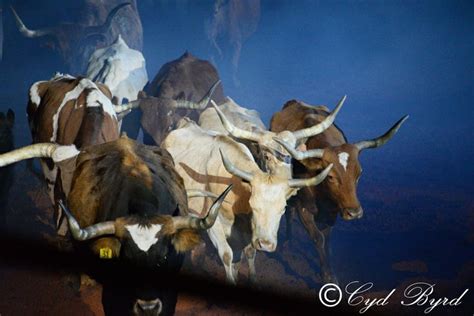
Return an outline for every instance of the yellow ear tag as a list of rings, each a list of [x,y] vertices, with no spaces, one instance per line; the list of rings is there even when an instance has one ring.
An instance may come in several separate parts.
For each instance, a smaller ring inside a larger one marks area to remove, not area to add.
[[[112,249],[107,247],[108,248],[100,248],[100,250],[99,255],[101,259],[111,259],[112,257]]]

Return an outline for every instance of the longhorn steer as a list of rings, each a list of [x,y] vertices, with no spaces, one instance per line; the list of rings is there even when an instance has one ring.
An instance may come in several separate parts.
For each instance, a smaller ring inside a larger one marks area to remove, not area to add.
[[[277,234],[281,217],[285,210],[287,199],[296,193],[299,188],[316,185],[324,179],[331,167],[330,165],[318,175],[312,178],[301,180],[290,179],[267,173],[260,170],[248,148],[225,135],[203,130],[193,122],[189,120],[182,120],[178,129],[170,133],[162,143],[162,147],[168,150],[175,160],[177,172],[183,177],[186,189],[201,190],[207,191],[217,194],[226,186],[232,183],[234,188],[227,201],[231,203],[223,205],[215,225],[208,232],[209,236],[214,245],[225,268],[227,280],[232,283],[237,283],[238,265],[233,264],[233,248],[237,251],[243,250],[242,255],[247,257],[249,263],[250,279],[254,280],[256,275],[254,262],[257,250],[271,252],[275,251],[277,244]],[[207,208],[207,201],[202,198],[196,198],[189,201],[189,208],[199,213],[205,212]],[[238,245],[229,246],[234,241],[238,241]]]
[[[129,303],[126,310],[137,315],[157,315],[161,310],[165,314],[173,314],[176,302],[177,292],[165,297],[163,293],[158,293],[160,280],[153,279],[132,268],[155,269],[164,269],[176,274],[182,264],[182,253],[191,249],[200,242],[198,231],[209,229],[215,222],[219,208],[226,195],[231,190],[229,186],[213,204],[207,216],[202,219],[188,215],[187,198],[182,179],[175,170],[171,156],[164,150],[139,144],[124,137],[109,143],[91,146],[80,153],[74,146],[62,146],[51,143],[46,143],[31,145],[0,156],[0,167],[25,159],[38,157],[51,158],[61,171],[61,193],[68,206],[59,201],[68,218],[70,231],[73,238],[80,242],[88,241],[88,249],[95,255],[115,258],[132,265],[124,272],[135,283],[123,285],[123,289],[111,289],[104,283],[104,292],[118,290],[114,305]],[[106,314],[110,312],[107,303],[104,307]],[[132,297],[133,301],[126,301]]]
[[[62,23],[56,26],[36,30],[28,29],[12,7],[12,11],[15,17],[18,28],[22,35],[28,38],[43,38],[48,41],[49,46],[57,49],[70,72],[74,74],[84,74],[90,57],[97,48],[106,47],[112,44],[120,33],[123,35],[125,41],[130,47],[141,51],[143,43],[143,31],[135,0],[125,3],[121,0],[100,1],[92,0],[81,0],[79,4],[75,6],[76,12],[76,21],[81,21],[78,23]]]
[[[118,121],[115,108],[111,102],[112,95],[110,91],[105,85],[93,82],[86,78],[77,78],[67,75],[58,74],[49,81],[40,81],[33,84],[29,91],[29,100],[27,109],[29,125],[31,130],[33,143],[53,142],[62,145],[69,145],[73,144],[81,148],[114,140],[119,137]],[[54,204],[57,199],[54,194],[54,188],[57,178],[57,167],[49,160],[44,158],[40,161],[48,186],[50,199]],[[60,226],[60,210],[56,208],[56,222],[58,229]]]
[[[217,70],[207,61],[198,59],[187,52],[181,57],[162,66],[157,74],[146,90],[151,97],[142,94],[140,101],[140,107],[143,113],[141,120],[141,124],[147,137],[152,137],[151,143],[160,144],[169,132],[175,128],[177,122],[184,117],[189,117],[197,122],[198,117],[197,112],[206,109],[209,99],[205,97],[210,95],[209,91],[211,91],[213,99],[220,103],[225,102],[222,85],[217,83],[220,82]],[[182,105],[176,106],[177,100]]]
[[[370,148],[376,148],[385,144],[398,130],[408,116],[401,119],[388,131],[383,136],[367,141],[363,141],[352,144],[347,142],[345,135],[337,126],[333,125],[322,133],[309,138],[305,144],[307,151],[295,150],[292,145],[283,140],[275,139],[286,148],[297,161],[294,166],[294,174],[300,177],[309,177],[319,172],[330,164],[334,166],[325,181],[319,187],[308,187],[299,191],[297,196],[291,202],[297,210],[302,223],[315,244],[320,257],[322,277],[325,282],[335,282],[335,277],[329,264],[329,239],[331,230],[339,213],[344,220],[351,220],[361,218],[364,213],[357,196],[357,183],[362,171],[358,158],[361,151]],[[277,133],[287,130],[297,130],[320,123],[330,115],[324,106],[313,107],[299,101],[292,100],[286,103],[280,112],[275,113],[271,121],[271,130]]]

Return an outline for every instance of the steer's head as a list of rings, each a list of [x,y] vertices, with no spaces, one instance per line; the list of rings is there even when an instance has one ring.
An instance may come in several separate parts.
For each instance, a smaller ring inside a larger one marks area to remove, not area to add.
[[[250,184],[251,195],[249,200],[249,204],[252,211],[251,225],[252,229],[252,244],[256,249],[269,252],[275,251],[277,244],[277,235],[281,218],[285,211],[286,205],[286,201],[301,188],[304,187],[317,185],[322,182],[332,168],[331,164],[323,170],[317,176],[306,179],[289,179],[286,177],[281,177],[266,173],[255,167],[253,172],[243,170],[238,168],[221,152],[222,161],[224,166],[229,173]]]
[[[311,174],[319,172],[329,165],[334,165],[326,178],[318,188],[318,196],[330,199],[340,213],[343,219],[350,220],[361,218],[364,214],[357,195],[357,186],[362,170],[359,160],[359,155],[362,150],[372,148],[376,148],[385,144],[398,130],[408,116],[406,116],[401,119],[389,130],[383,135],[372,140],[359,142],[352,144],[344,144],[337,146],[330,146],[320,149],[314,149],[306,151],[301,151],[294,149],[291,145],[280,139],[274,139],[287,149],[295,159],[300,161]]]
[[[305,142],[307,138],[324,132],[334,121],[346,98],[344,96],[339,102],[335,109],[330,113],[324,121],[313,126],[295,131],[284,131],[277,133],[265,130],[257,131],[250,131],[242,129],[231,122],[217,105],[212,100],[211,102],[217,113],[224,127],[230,135],[236,138],[247,140],[257,143],[260,150],[258,154],[261,167],[266,171],[279,176],[291,178],[291,157],[282,145],[274,140],[276,137],[283,140],[294,149],[300,144]]]
[[[111,41],[109,30],[115,17],[121,9],[130,5],[130,3],[122,3],[110,11],[104,23],[100,25],[68,24],[63,23],[58,25],[46,28],[33,30],[27,28],[15,10],[11,8],[17,24],[18,28],[22,35],[28,38],[45,38],[47,46],[57,51],[61,56],[72,72],[80,72],[85,70],[88,60],[91,55],[97,48],[109,45]]]
[[[68,219],[70,231],[74,239],[82,241],[108,236],[113,236],[120,241],[119,253],[118,257],[124,261],[130,263],[140,271],[140,268],[159,268],[172,269],[176,263],[176,255],[190,250],[200,242],[199,231],[206,230],[212,227],[217,217],[219,209],[227,194],[231,190],[232,184],[214,201],[206,218],[199,218],[191,216],[179,216],[161,215],[156,213],[157,209],[154,205],[144,202],[130,202],[130,208],[140,208],[139,214],[121,217],[111,221],[101,222],[87,227],[81,228],[77,221],[62,201],[59,203]],[[150,290],[149,284],[145,290],[142,284],[137,284],[136,295],[138,295],[133,307],[134,315],[158,315],[162,308],[162,301],[157,297],[150,297],[150,293],[158,293],[159,284]],[[140,297],[140,293],[146,293],[145,297]],[[138,283],[150,283],[144,280]]]

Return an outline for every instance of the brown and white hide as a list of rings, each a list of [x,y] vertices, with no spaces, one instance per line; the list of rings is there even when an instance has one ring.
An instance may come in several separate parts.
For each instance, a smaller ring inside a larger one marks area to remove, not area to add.
[[[286,145],[293,157],[293,174],[300,177],[310,177],[332,163],[333,167],[326,179],[318,186],[308,187],[299,191],[296,197],[291,200],[292,209],[296,209],[302,222],[310,237],[315,242],[320,258],[322,279],[326,282],[335,282],[336,280],[329,263],[329,238],[332,227],[335,223],[339,213],[344,220],[360,219],[363,215],[363,210],[357,195],[357,185],[362,172],[362,168],[359,161],[359,155],[362,150],[382,146],[396,133],[408,116],[405,116],[383,135],[375,139],[350,144],[347,140],[343,132],[334,124],[321,133],[308,138],[300,149],[290,149],[290,143]],[[292,100],[286,103],[281,110],[273,115],[271,122],[271,130],[277,133],[285,130],[292,131],[299,130],[319,123],[326,119],[330,113],[325,106],[311,106],[300,101]],[[289,220],[288,225],[292,225]]]
[[[33,143],[53,142],[62,145],[75,145],[78,149],[115,140],[119,137],[119,128],[116,114],[111,100],[112,96],[109,90],[105,85],[93,82],[86,78],[84,78],[58,74],[49,81],[40,81],[33,84],[29,91],[29,100],[27,108],[28,119],[32,137]],[[58,198],[54,189],[57,177],[57,169],[50,159],[41,159],[40,163],[48,185],[48,192],[53,204]],[[56,217],[56,224],[59,229],[60,212]],[[66,228],[63,226],[62,234]]]

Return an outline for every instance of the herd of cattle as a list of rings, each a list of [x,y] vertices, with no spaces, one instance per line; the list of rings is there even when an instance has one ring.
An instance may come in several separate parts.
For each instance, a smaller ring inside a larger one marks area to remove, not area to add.
[[[200,231],[206,231],[224,266],[228,282],[236,284],[241,260],[245,258],[249,266],[249,279],[254,281],[256,274],[255,259],[257,251],[277,251],[277,236],[282,215],[296,212],[319,253],[321,274],[324,282],[337,282],[329,262],[329,235],[338,215],[347,220],[362,218],[363,211],[356,193],[357,183],[362,171],[358,158],[361,150],[382,146],[395,134],[407,117],[401,119],[383,135],[377,138],[352,144],[348,143],[342,131],[333,123],[346,98],[342,98],[331,113],[325,106],[312,106],[296,100],[289,101],[272,118],[269,131],[256,111],[242,107],[225,94],[217,71],[211,63],[196,58],[187,52],[179,58],[162,66],[155,78],[149,83],[145,67],[145,60],[140,51],[142,44],[141,22],[136,11],[136,2],[114,6],[97,26],[61,26],[38,30],[29,30],[12,7],[20,32],[27,37],[55,35],[71,71],[85,71],[85,77],[57,74],[51,79],[34,83],[30,88],[27,110],[33,145],[13,150],[11,130],[14,122],[14,112],[0,113],[0,167],[28,159],[39,158],[51,201],[55,209],[55,218],[58,234],[73,237],[78,247],[85,245],[94,255],[122,260],[135,266],[157,269],[172,268],[177,272],[182,263],[182,254],[200,244]],[[129,312],[135,314],[173,314],[176,300],[153,294],[153,286],[137,277]],[[129,112],[141,112],[141,128],[144,135],[144,144],[120,134],[121,124],[127,121]],[[0,173],[2,180],[9,176],[8,168],[1,168]],[[98,37],[100,41],[89,41],[89,37]],[[242,255],[236,261],[234,254]]]

